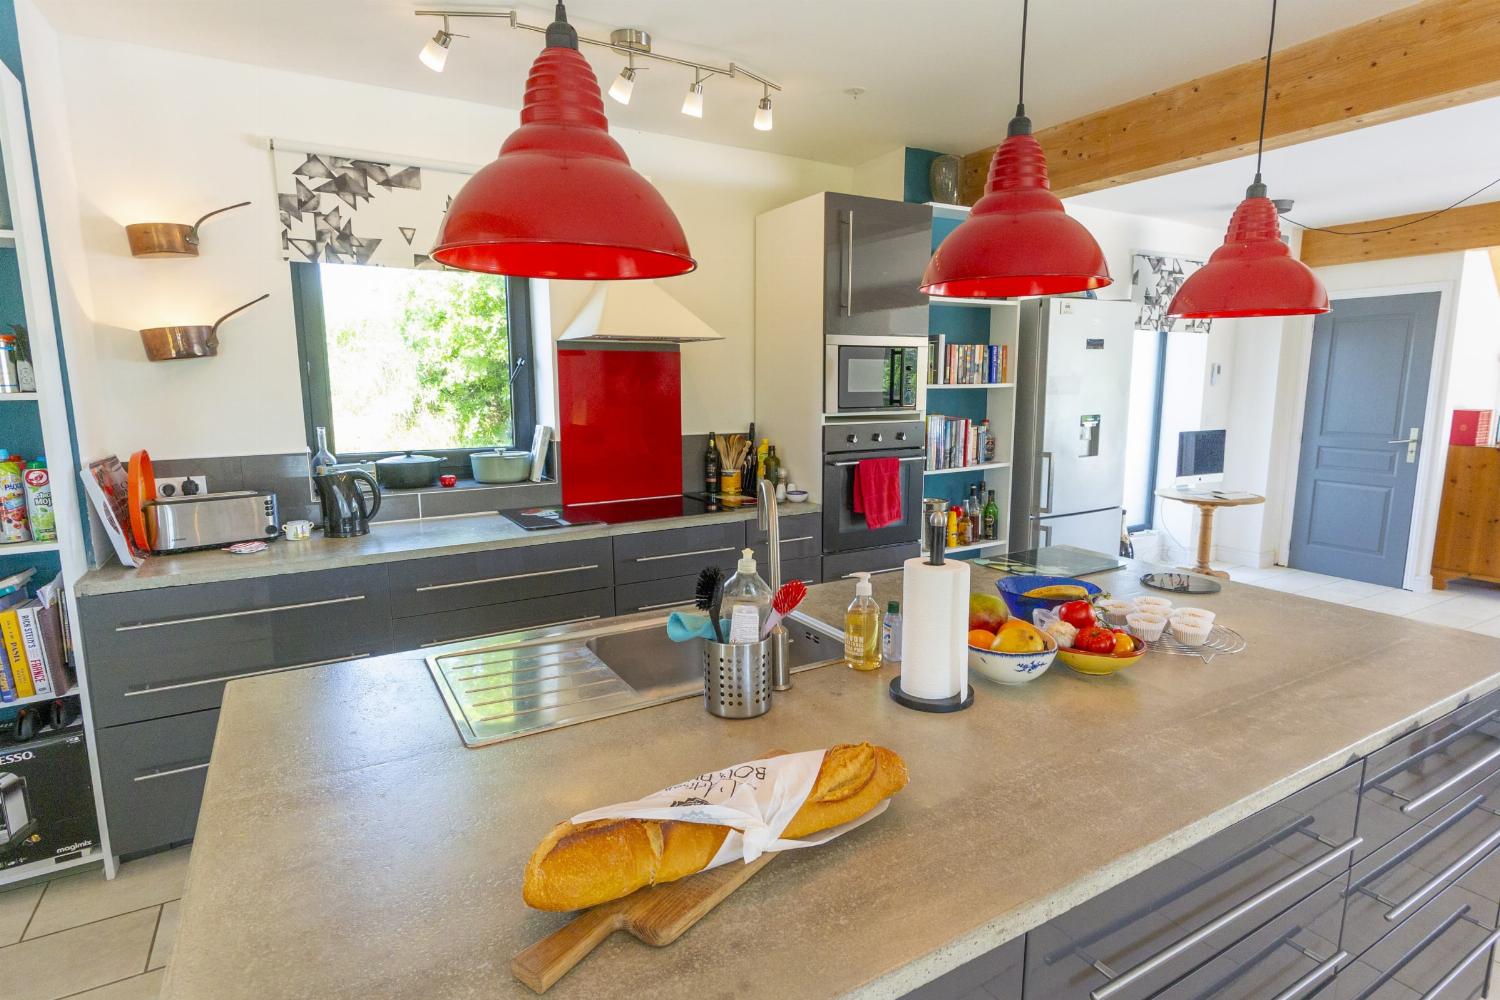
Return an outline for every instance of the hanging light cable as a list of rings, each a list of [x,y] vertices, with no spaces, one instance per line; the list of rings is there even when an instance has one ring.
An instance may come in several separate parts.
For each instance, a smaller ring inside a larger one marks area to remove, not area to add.
[[[546,46],[533,63],[526,86],[520,126],[507,137],[496,160],[474,174],[453,198],[430,256],[440,263],[460,269],[515,276],[599,280],[667,277],[690,272],[696,267],[679,222],[659,192],[631,167],[622,147],[609,135],[599,83],[579,50],[577,33],[567,22],[564,3],[556,3],[556,20],[546,29]]]
[[[1168,308],[1168,316],[1193,319],[1326,314],[1330,309],[1326,289],[1313,271],[1304,263],[1292,257],[1288,245],[1281,240],[1277,208],[1267,194],[1261,171],[1278,0],[1272,0],[1254,180],[1232,216],[1223,246],[1214,251],[1207,263],[1184,281]]]
[[[1100,288],[1112,283],[1101,248],[1082,224],[1067,215],[1060,200],[1050,191],[1045,154],[1034,137],[1024,104],[1025,63],[1029,2],[1023,0],[1020,70],[1016,113],[992,159],[984,194],[974,206],[968,218],[945,238],[931,259],[922,280],[921,291],[933,296],[987,298],[1058,294]]]

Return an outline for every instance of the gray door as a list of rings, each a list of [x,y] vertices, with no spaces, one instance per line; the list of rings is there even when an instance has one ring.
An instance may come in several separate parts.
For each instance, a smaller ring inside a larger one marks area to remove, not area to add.
[[[825,335],[837,335],[926,337],[928,332],[928,297],[919,291],[920,279],[932,252],[932,214],[926,205],[830,193],[825,196]]]
[[[1396,587],[1403,585],[1417,475],[1417,452],[1422,438],[1440,295],[1431,293],[1334,300],[1331,312],[1316,319],[1306,401],[1289,562],[1295,568]]]

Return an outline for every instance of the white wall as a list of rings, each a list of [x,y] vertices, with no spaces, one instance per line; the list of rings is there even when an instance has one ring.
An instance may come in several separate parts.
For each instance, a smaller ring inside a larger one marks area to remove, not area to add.
[[[60,269],[77,288],[73,318],[65,317],[76,394],[84,386],[101,417],[79,432],[84,455],[148,448],[158,458],[296,451],[305,446],[288,267],[280,255],[268,137],[416,160],[479,164],[489,161],[518,119],[510,110],[64,34],[56,39],[48,101],[57,126],[39,147],[44,194]],[[615,131],[636,167],[653,180],[680,217],[700,266],[694,274],[670,280],[670,292],[723,335],[725,342],[684,347],[684,431],[745,425],[753,416],[753,223],[757,213],[818,190],[851,188],[851,168],[639,132]],[[156,364],[145,361],[136,329],[170,323],[204,323],[267,290],[273,296],[224,326],[219,358]],[[209,209],[245,198],[256,204],[210,223],[197,260],[136,260],[129,256],[122,226],[135,221],[190,221]],[[587,289],[560,283],[552,296],[551,326],[556,333],[566,325]],[[22,37],[28,65],[55,40],[34,24]]]
[[[854,167],[852,177],[852,194],[900,201],[904,198],[905,186],[906,147],[901,146],[882,154]]]
[[[1500,409],[1500,289],[1489,251],[1474,250],[1464,253],[1455,313],[1452,352],[1441,427],[1433,430],[1446,434],[1451,424],[1451,415],[1454,409]]]

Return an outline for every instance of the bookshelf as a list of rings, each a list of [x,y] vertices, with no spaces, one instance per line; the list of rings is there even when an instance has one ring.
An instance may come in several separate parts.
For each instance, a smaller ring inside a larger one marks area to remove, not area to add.
[[[87,567],[69,411],[44,247],[29,133],[20,83],[8,69],[0,65],[0,159],[3,163],[3,189],[0,194],[12,225],[0,231],[0,331],[18,323],[25,327],[36,383],[35,392],[0,394],[0,445],[27,458],[47,456],[58,536],[56,541],[0,544],[0,578],[33,567],[32,587],[62,575],[66,616],[75,626],[78,619],[73,590]],[[0,869],[0,886],[102,861],[111,878],[115,868],[106,837],[96,743],[88,704],[88,685],[81,650],[73,650],[78,682],[60,695],[50,694],[0,704],[0,730],[9,730],[19,713],[57,699],[77,699],[86,746],[94,809],[95,845],[59,860],[51,858]],[[11,750],[25,750],[26,743],[9,745]],[[38,739],[54,732],[48,728]]]

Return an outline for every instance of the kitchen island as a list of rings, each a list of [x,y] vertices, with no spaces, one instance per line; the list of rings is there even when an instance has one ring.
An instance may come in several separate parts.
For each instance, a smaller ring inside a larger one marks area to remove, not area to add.
[[[1115,678],[1084,678],[1058,664],[1031,685],[1002,689],[975,678],[975,706],[957,715],[926,715],[899,708],[885,693],[893,668],[862,676],[835,665],[805,671],[762,719],[730,723],[709,717],[696,700],[678,702],[474,750],[464,750],[419,654],[396,655],[232,682],[224,700],[165,999],[289,997],[479,998],[532,996],[508,971],[511,956],[564,923],[566,916],[527,910],[519,898],[524,860],[554,823],[583,810],[660,788],[691,774],[779,749],[799,750],[868,739],[904,755],[912,780],[884,815],[827,846],[782,855],[671,947],[656,950],[617,934],[551,990],[556,997],[893,997],[1026,932],[1483,693],[1500,687],[1500,640],[1229,582],[1221,594],[1193,598],[1247,638],[1246,651],[1212,661],[1154,654]],[[835,582],[812,588],[806,609],[837,624],[853,587]],[[1089,578],[1119,595],[1138,592],[1139,564]],[[877,577],[878,600],[899,594],[899,578]],[[994,573],[975,568],[974,589],[989,591]]]

